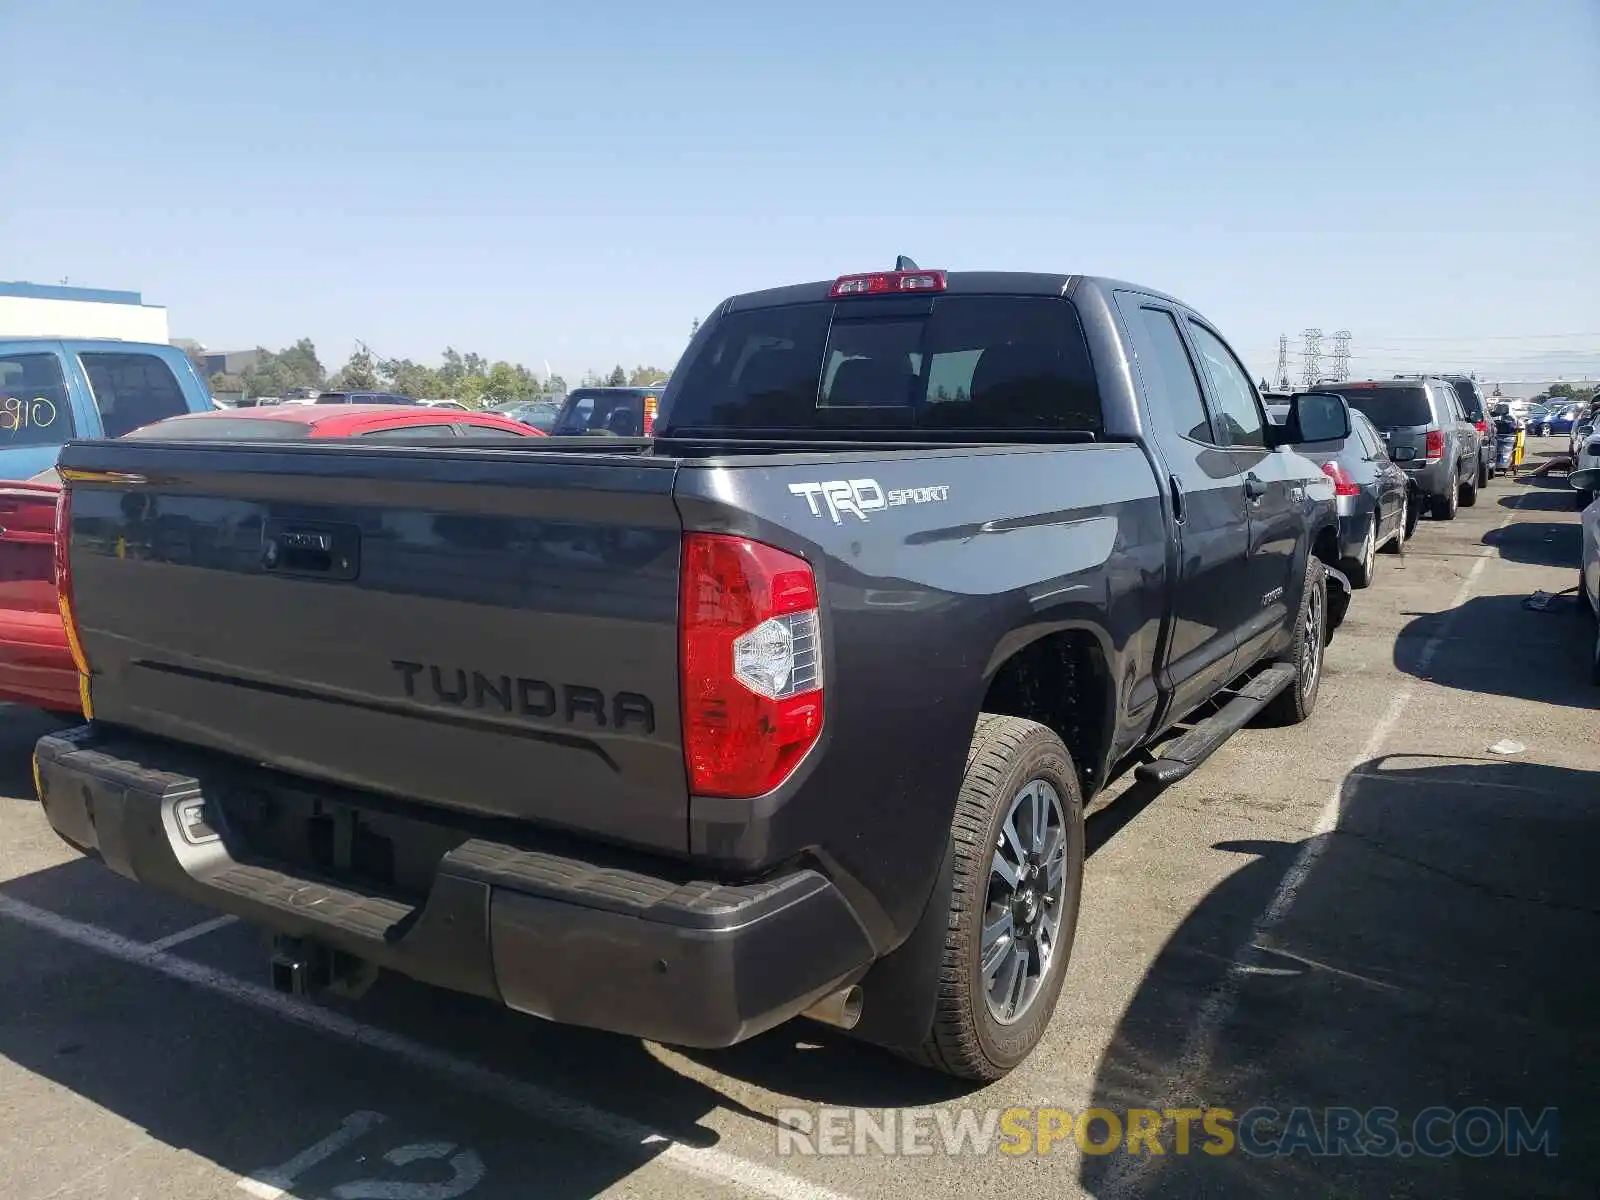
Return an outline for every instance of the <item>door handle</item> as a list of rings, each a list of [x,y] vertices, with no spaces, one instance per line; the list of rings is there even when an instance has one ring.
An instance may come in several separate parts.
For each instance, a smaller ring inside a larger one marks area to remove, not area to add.
[[[1181,482],[1175,474],[1169,474],[1169,485],[1172,507],[1175,523],[1182,525],[1185,517],[1182,486]]]
[[[1245,493],[1250,500],[1255,501],[1265,496],[1267,489],[1266,484],[1252,474],[1245,477]]]

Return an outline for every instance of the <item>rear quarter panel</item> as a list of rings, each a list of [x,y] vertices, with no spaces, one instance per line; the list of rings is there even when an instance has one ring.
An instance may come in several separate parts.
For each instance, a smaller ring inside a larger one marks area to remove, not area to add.
[[[944,853],[970,741],[987,686],[1004,660],[1031,641],[1058,631],[1082,630],[1095,639],[1110,669],[1111,691],[1103,708],[1117,712],[1154,654],[1164,612],[1165,537],[1162,502],[1143,451],[1134,444],[977,448],[898,455],[793,456],[747,467],[689,466],[679,474],[678,503],[687,529],[739,534],[768,542],[809,559],[818,576],[822,605],[827,705],[821,740],[787,784],[757,803],[691,798],[691,850],[731,865],[758,863],[810,850],[859,888],[854,898],[870,922],[904,932],[919,915]],[[860,511],[827,502],[840,485]]]

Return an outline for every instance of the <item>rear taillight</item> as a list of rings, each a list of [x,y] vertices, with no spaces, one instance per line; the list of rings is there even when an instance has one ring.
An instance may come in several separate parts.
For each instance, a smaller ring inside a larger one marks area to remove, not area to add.
[[[705,796],[748,798],[763,795],[785,781],[818,738],[823,722],[823,672],[817,586],[813,570],[804,559],[756,541],[734,536],[692,533],[684,537],[679,621],[681,661],[684,752],[691,792]]]
[[[82,647],[74,610],[73,583],[70,563],[71,499],[71,487],[64,485],[56,501],[55,542],[55,582],[58,604],[70,653],[79,675],[79,687],[84,716],[92,720],[92,710],[90,702],[90,669]]]
[[[1360,494],[1360,488],[1344,468],[1336,462],[1322,463],[1322,470],[1335,484],[1335,494],[1340,497],[1353,497]]]
[[[1426,432],[1424,458],[1430,461],[1436,461],[1444,458],[1444,436],[1442,431],[1435,430]]]
[[[645,399],[643,407],[643,434],[647,437],[653,436],[653,430],[657,412],[657,397],[651,396]]]
[[[1475,427],[1480,434],[1488,434],[1488,424],[1487,420],[1479,420],[1475,422]]]

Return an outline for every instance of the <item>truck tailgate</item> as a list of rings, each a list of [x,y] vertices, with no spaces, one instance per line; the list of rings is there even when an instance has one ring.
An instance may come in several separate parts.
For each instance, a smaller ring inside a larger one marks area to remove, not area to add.
[[[687,839],[687,795],[679,729],[676,623],[680,541],[672,462],[615,455],[323,444],[260,447],[101,442],[69,446],[61,463],[71,474],[71,583],[97,720],[213,748],[302,775],[476,814],[576,830],[652,849],[683,850]]]

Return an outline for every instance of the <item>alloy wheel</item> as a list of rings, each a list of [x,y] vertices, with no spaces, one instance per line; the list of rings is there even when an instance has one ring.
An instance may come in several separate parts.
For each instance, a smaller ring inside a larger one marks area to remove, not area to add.
[[[1052,785],[1036,778],[1022,787],[1014,797],[1003,822],[991,860],[980,947],[980,976],[988,1011],[997,1023],[1010,1026],[1024,1016],[1041,990],[1054,960],[1062,920],[1067,838],[1062,800]]]
[[[1298,685],[1303,699],[1308,699],[1316,688],[1319,679],[1324,649],[1324,592],[1321,587],[1311,590],[1307,600],[1300,660]]]

